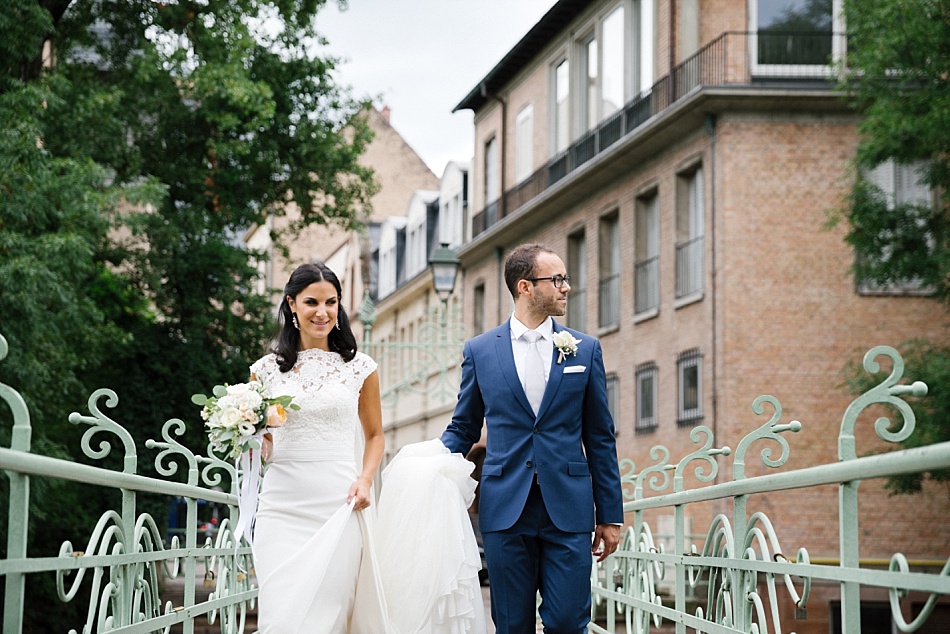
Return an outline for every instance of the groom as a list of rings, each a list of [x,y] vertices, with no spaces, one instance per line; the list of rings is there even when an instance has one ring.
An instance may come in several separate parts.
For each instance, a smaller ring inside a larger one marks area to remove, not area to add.
[[[600,562],[617,549],[623,517],[620,482],[613,423],[607,404],[605,372],[599,340],[564,328],[550,317],[564,315],[570,285],[563,262],[556,254],[538,243],[515,247],[505,262],[505,281],[516,305],[510,321],[465,343],[460,392],[453,419],[441,438],[450,451],[465,454],[480,437],[483,419],[487,425],[487,451],[481,473],[479,513],[491,589],[491,611],[497,634],[522,634],[535,632],[536,593],[541,592],[540,615],[546,634],[579,634],[586,631],[591,607],[590,578],[592,553]]]

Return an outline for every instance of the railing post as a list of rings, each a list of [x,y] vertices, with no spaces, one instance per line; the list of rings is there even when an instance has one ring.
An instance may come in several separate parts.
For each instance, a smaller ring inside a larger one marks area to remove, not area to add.
[[[839,535],[841,564],[842,568],[857,570],[859,566],[858,488],[861,481],[851,481],[839,485]],[[860,634],[861,630],[860,599],[860,586],[854,582],[841,581],[841,634]]]
[[[29,523],[30,477],[24,474],[12,471],[4,471],[10,482],[9,505],[7,527],[7,558],[12,559],[25,559],[27,555],[27,546]],[[12,434],[11,449],[29,453],[31,442],[31,429],[29,411],[21,395],[7,385],[0,383],[0,399],[6,402],[12,411],[14,423]],[[22,632],[25,595],[25,573],[12,573],[6,576],[5,583],[3,617],[3,632]],[[0,334],[0,362],[7,356],[8,347],[5,338]]]
[[[679,504],[674,507],[674,554],[680,557],[686,556],[685,547],[686,538],[685,527],[685,505]],[[683,563],[677,562],[674,568],[674,580],[675,586],[674,605],[676,612],[686,613],[686,567]],[[676,634],[686,634],[686,625],[679,620],[675,626]]]

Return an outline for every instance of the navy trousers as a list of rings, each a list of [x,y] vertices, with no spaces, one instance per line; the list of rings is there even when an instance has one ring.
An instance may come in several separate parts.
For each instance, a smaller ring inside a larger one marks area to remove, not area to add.
[[[519,520],[508,530],[482,533],[491,590],[491,612],[497,634],[533,634],[536,630],[536,596],[540,591],[541,603],[538,609],[546,634],[583,634],[590,620],[591,600],[591,533],[570,533],[559,530],[552,522],[545,507],[539,487],[535,482]]]

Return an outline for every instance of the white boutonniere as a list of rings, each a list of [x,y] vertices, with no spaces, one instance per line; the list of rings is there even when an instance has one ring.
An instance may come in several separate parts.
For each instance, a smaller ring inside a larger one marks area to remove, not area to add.
[[[565,357],[576,355],[577,351],[577,347],[581,340],[574,338],[567,330],[563,330],[554,334],[552,338],[553,343],[559,352],[557,363],[562,363]]]

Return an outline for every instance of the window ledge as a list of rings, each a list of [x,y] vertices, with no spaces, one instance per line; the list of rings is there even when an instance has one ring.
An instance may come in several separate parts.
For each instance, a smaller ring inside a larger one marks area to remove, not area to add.
[[[654,424],[652,425],[639,427],[635,429],[635,435],[641,436],[654,433],[658,430],[658,425]]]
[[[636,324],[658,317],[659,313],[659,308],[654,308],[634,315],[632,322]]]
[[[704,300],[704,290],[700,288],[700,290],[676,299],[673,304],[674,309],[678,309],[683,307]]]
[[[619,323],[606,326],[602,326],[597,330],[596,337],[600,338],[606,335],[612,334],[620,330],[620,326]]]
[[[676,424],[680,427],[685,427],[689,426],[692,427],[701,424],[703,421],[703,415],[693,416],[686,418],[678,419]]]
[[[912,297],[928,297],[936,294],[936,289],[928,286],[912,285],[895,285],[883,287],[870,287],[862,285],[856,288],[856,294],[860,296],[871,297],[897,297],[901,296]]]

